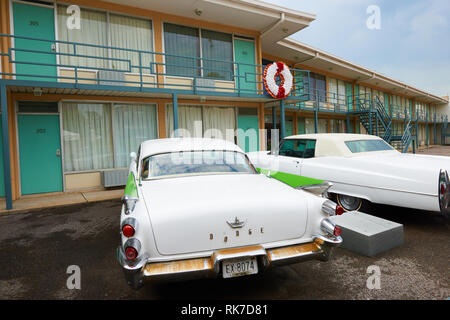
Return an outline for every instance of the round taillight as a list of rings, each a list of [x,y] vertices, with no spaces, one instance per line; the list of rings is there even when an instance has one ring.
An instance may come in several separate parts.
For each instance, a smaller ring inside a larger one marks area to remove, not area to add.
[[[135,234],[135,230],[133,226],[127,224],[122,227],[122,232],[125,237],[131,237]]]
[[[137,250],[133,247],[128,247],[125,249],[125,253],[127,260],[134,260],[136,259],[138,254]]]
[[[342,215],[344,212],[345,211],[344,208],[338,205],[337,205],[335,210],[335,214],[338,215]]]
[[[335,226],[333,234],[337,237],[341,235],[342,231],[340,227],[336,226]]]

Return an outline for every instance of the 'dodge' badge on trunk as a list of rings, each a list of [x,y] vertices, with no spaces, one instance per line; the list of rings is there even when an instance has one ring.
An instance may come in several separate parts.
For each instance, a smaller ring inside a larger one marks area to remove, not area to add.
[[[245,221],[241,221],[237,218],[239,217],[235,217],[234,221],[227,221],[227,224],[232,228],[240,228],[244,226],[245,225]]]

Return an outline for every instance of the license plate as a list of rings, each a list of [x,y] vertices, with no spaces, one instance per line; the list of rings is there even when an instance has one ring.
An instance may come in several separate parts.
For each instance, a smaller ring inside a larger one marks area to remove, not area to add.
[[[258,269],[257,260],[255,256],[250,258],[244,258],[228,260],[224,260],[222,263],[223,271],[223,278],[228,278],[254,274],[258,273]]]

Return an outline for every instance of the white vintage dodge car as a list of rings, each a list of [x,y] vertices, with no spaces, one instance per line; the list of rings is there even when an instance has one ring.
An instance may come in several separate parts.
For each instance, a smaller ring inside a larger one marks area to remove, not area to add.
[[[450,157],[400,153],[382,139],[376,136],[359,134],[304,134],[284,138],[281,143],[278,154],[271,154],[267,152],[248,153],[249,158],[259,171],[268,172],[274,177],[294,187],[319,183],[325,180],[332,183],[327,193],[341,206],[346,210],[364,210],[364,206],[370,203],[375,203],[426,210],[432,212],[440,212],[448,216],[450,209],[450,185],[448,173],[450,169]]]
[[[333,248],[341,243],[340,229],[327,217],[344,212],[334,202],[305,191],[293,188],[277,180],[258,173],[240,148],[234,144],[222,140],[195,138],[173,138],[146,141],[141,144],[137,155],[132,154],[129,178],[125,189],[120,220],[121,232],[121,243],[117,251],[118,261],[123,268],[128,282],[135,289],[142,287],[144,280],[171,279],[183,279],[199,277],[233,277],[257,273],[271,266],[293,263],[310,259],[327,260]]]

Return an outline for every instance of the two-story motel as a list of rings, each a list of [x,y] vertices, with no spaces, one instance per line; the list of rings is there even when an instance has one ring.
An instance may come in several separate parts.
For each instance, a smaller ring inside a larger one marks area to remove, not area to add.
[[[247,151],[268,149],[271,134],[265,134],[264,129],[280,128],[282,136],[300,133],[321,132],[367,132],[383,135],[407,150],[411,143],[416,145],[444,143],[447,128],[448,100],[347,61],[289,38],[293,34],[307,28],[316,16],[254,0],[138,0],[126,2],[115,0],[20,1],[0,0],[0,36],[2,139],[0,181],[0,195],[6,197],[7,209],[12,208],[12,201],[26,195],[102,188],[119,184],[128,165],[129,155],[143,140],[168,137],[178,128],[187,129],[192,136],[201,136],[214,128]],[[265,92],[262,76],[264,66],[274,61],[284,61],[291,69],[295,84],[291,95],[283,100],[275,100]],[[236,134],[226,136],[225,129],[234,129]]]

